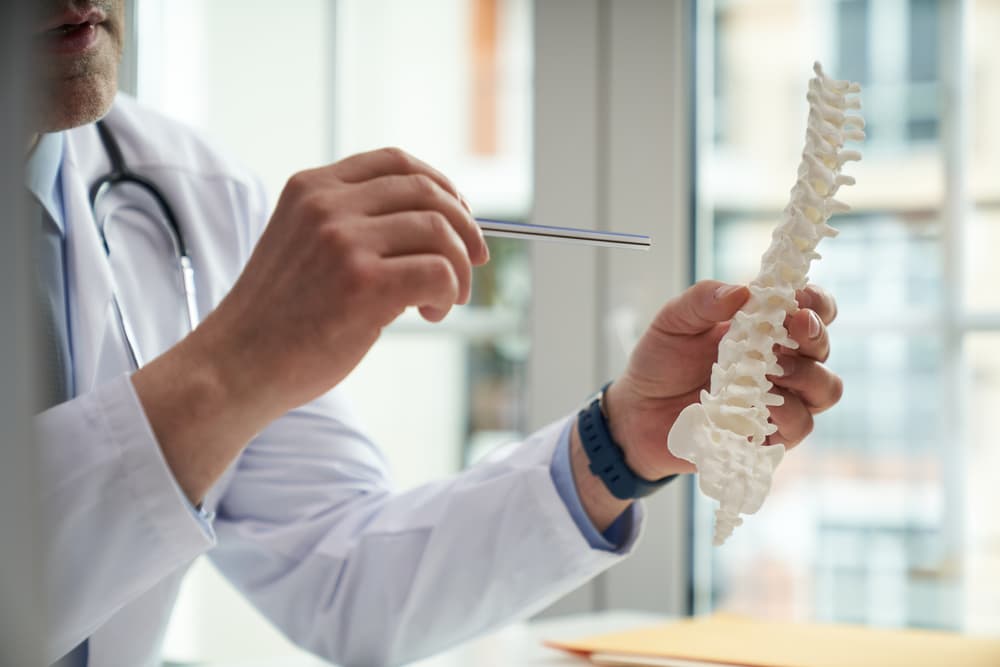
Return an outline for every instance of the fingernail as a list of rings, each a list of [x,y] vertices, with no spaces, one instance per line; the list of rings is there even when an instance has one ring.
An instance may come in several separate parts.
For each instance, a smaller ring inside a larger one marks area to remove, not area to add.
[[[815,339],[819,337],[822,329],[822,325],[817,315],[814,311],[809,311],[809,315],[808,334],[811,339]]]
[[[739,285],[724,285],[717,288],[714,294],[715,301],[722,300],[743,288]]]
[[[472,210],[466,198],[459,191],[458,195],[460,202],[469,213],[471,216]]]

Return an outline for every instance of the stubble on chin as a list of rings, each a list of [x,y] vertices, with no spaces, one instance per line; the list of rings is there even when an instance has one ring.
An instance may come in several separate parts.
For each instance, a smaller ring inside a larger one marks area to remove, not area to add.
[[[102,44],[94,51],[67,62],[58,60],[41,64],[35,105],[36,131],[42,133],[55,132],[91,123],[107,113],[117,92],[117,78],[121,49],[121,39],[110,33],[102,36]]]

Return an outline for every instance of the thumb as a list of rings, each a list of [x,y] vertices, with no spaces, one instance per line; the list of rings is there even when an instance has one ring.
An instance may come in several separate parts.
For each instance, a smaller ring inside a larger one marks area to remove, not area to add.
[[[716,324],[730,320],[749,297],[749,291],[745,286],[728,284],[717,281],[705,280],[697,283],[667,303],[656,317],[656,324],[666,333],[674,335],[696,335],[713,329]]]

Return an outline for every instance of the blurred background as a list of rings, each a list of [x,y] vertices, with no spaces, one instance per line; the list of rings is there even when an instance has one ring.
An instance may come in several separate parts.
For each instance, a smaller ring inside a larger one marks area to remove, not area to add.
[[[746,248],[765,248],[791,182],[801,144],[803,68],[810,59],[821,59],[830,75],[860,81],[867,127],[863,161],[846,169],[859,181],[840,196],[855,209],[832,222],[842,233],[819,249],[824,257],[811,272],[812,279],[832,290],[840,304],[830,365],[844,378],[846,389],[842,403],[819,419],[808,445],[786,458],[764,509],[744,525],[724,549],[708,548],[709,508],[699,502],[695,527],[695,610],[723,608],[768,615],[898,626],[1000,631],[1000,524],[993,515],[1000,498],[995,478],[1000,450],[989,421],[998,399],[1000,323],[995,253],[1000,227],[1000,55],[992,41],[1000,32],[1000,2],[915,0],[698,2],[697,19],[697,267],[699,275],[744,282],[757,273],[757,256]]]
[[[741,1],[593,0],[328,0],[130,0],[133,31],[122,84],[143,102],[195,126],[258,172],[275,198],[291,173],[383,145],[399,145],[449,174],[480,216],[653,234],[655,249],[643,255],[491,239],[492,262],[476,271],[474,301],[434,327],[409,314],[392,326],[345,385],[377,441],[386,449],[401,488],[457,472],[493,448],[577,408],[589,393],[620,369],[630,346],[658,306],[696,278],[751,280],[793,184],[806,121],[805,89],[813,61],[821,60],[830,75],[861,82],[868,130],[863,162],[848,168],[859,184],[842,192],[854,211],[833,221],[842,234],[823,243],[811,277],[833,291],[841,304],[830,365],[846,380],[844,400],[818,419],[815,434],[780,467],[769,501],[720,549],[711,548],[712,507],[686,482],[651,500],[646,544],[632,560],[555,606],[550,613],[633,607],[677,614],[725,609],[763,616],[1000,632],[1000,492],[995,482],[1000,455],[988,417],[1000,404],[1000,265],[992,256],[1000,238],[1000,131],[991,120],[1000,117],[1000,0],[749,0]],[[187,579],[164,649],[176,662],[219,661],[296,653],[205,562]]]

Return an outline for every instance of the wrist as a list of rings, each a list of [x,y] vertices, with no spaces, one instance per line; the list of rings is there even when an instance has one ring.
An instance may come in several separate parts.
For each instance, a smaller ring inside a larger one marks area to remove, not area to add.
[[[577,429],[583,449],[588,458],[590,471],[600,479],[613,497],[628,500],[642,497],[653,493],[671,480],[676,475],[669,475],[657,478],[645,478],[630,467],[624,450],[611,433],[602,406],[603,395],[612,383],[607,383],[590,403],[577,413]]]
[[[247,325],[254,318],[228,296],[177,348],[184,347],[186,355],[204,369],[205,381],[211,384],[216,394],[224,399],[226,410],[233,412],[257,426],[256,430],[306,401],[309,397],[302,397],[302,382],[296,383],[291,379],[295,374],[288,371],[283,363],[285,355],[273,353],[279,346],[272,343],[273,336],[266,326]]]
[[[597,531],[602,534],[634,501],[616,498],[607,488],[603,481],[590,470],[588,457],[583,448],[579,433],[578,424],[574,421],[570,434],[570,467],[579,499],[584,510]]]
[[[656,465],[643,455],[642,438],[639,429],[634,427],[632,417],[636,411],[629,406],[637,404],[638,398],[632,396],[624,382],[620,380],[611,382],[601,397],[601,408],[613,440],[622,448],[627,465],[635,474],[647,480],[657,480],[675,471],[664,471],[662,467]],[[663,445],[666,446],[665,435]]]
[[[249,390],[240,387],[227,369],[227,356],[214,353],[200,327],[165,353],[134,373],[131,379],[148,421],[166,462],[178,484],[192,503],[197,504],[249,441],[271,418],[264,411],[253,409]]]

